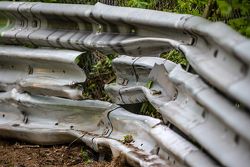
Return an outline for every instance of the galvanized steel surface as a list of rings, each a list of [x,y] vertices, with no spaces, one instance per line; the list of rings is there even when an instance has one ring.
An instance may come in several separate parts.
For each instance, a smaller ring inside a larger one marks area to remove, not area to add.
[[[86,5],[33,3],[21,2],[0,2],[0,44],[1,67],[0,74],[0,103],[1,107],[0,130],[2,136],[14,137],[41,144],[49,144],[69,142],[78,137],[88,145],[99,152],[111,152],[115,157],[122,153],[131,165],[138,166],[221,166],[248,166],[250,162],[250,118],[249,114],[250,102],[250,91],[248,87],[250,83],[249,68],[250,56],[247,50],[250,46],[250,41],[237,33],[223,23],[212,23],[200,17],[141,9],[108,6],[98,3],[94,6]],[[119,53],[119,57],[113,60],[113,68],[117,77],[116,83],[109,84],[105,88],[115,104],[93,100],[81,100],[82,89],[80,85],[87,79],[85,73],[78,65],[79,59],[85,56],[84,51],[93,49],[106,53]],[[181,66],[167,60],[157,58],[160,54],[174,48],[182,52],[197,74],[183,70]],[[162,115],[163,120],[135,114],[138,110],[139,104],[148,100]],[[133,142],[124,145],[121,141],[128,134],[133,135]],[[14,44],[37,46],[41,48],[29,48],[17,46],[10,46]],[[147,81],[152,81],[154,85],[150,88],[146,87]],[[237,107],[239,104],[245,107]],[[120,106],[127,108],[130,112]]]

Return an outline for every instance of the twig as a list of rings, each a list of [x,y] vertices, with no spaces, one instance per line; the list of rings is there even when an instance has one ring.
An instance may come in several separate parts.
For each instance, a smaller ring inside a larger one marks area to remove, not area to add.
[[[38,145],[17,145],[14,147],[18,149],[27,148],[40,148],[40,146]]]

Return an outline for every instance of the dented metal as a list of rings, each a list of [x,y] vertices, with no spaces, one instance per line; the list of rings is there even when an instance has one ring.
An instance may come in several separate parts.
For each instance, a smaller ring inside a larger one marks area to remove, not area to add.
[[[37,95],[31,95],[24,93],[19,93],[15,88],[11,92],[1,93],[0,97],[1,105],[1,127],[0,125],[1,136],[9,137],[13,137],[35,143],[42,144],[54,144],[70,142],[79,137],[82,140],[89,146],[95,150],[101,152],[109,150],[115,156],[124,154],[131,164],[136,164],[140,166],[148,166],[156,164],[160,166],[171,165],[176,157],[181,158],[183,162],[176,161],[174,164],[182,166],[185,164],[194,164],[194,166],[199,166],[201,160],[205,162],[207,166],[213,166],[214,162],[196,147],[163,124],[161,120],[145,116],[138,115],[131,113],[116,105],[101,101],[91,100],[78,101],[53,97]],[[124,145],[122,141],[124,137],[129,134],[133,136],[133,141]],[[202,158],[197,162],[191,160],[196,157]],[[161,151],[162,157],[156,156]],[[169,140],[165,142],[163,141],[163,137]],[[168,161],[161,160],[165,159]]]
[[[1,38],[1,43],[10,44],[27,44],[80,50],[87,49],[96,49],[107,53],[114,52],[121,54],[136,56],[156,56],[163,52],[175,48],[183,52],[190,63],[197,73],[203,76],[208,82],[228,95],[232,98],[249,107],[250,102],[248,98],[249,90],[247,88],[249,77],[248,68],[250,60],[248,53],[249,40],[235,32],[231,28],[220,22],[212,23],[202,18],[190,15],[178,14],[149,10],[110,6],[99,3],[93,6],[89,5],[63,4],[34,3],[20,2],[1,2],[0,6],[1,14],[1,22],[6,22],[0,30]]]
[[[247,49],[250,45],[249,40],[235,32],[223,23],[212,23],[200,17],[141,9],[108,6],[98,3],[94,6],[88,5],[58,4],[19,2],[0,2],[0,69],[0,135],[6,137],[12,137],[40,144],[66,143],[79,139],[95,150],[101,153],[111,153],[115,156],[123,155],[132,166],[171,166],[175,167],[190,166],[249,166],[250,162],[250,115],[249,68],[250,56]],[[85,82],[86,74],[78,65],[79,60],[86,56],[85,51],[94,49],[106,53],[117,53],[121,55],[113,61],[113,66],[117,79],[115,83],[106,85],[105,89],[115,104],[96,100],[82,100],[82,90],[81,83]],[[182,52],[196,73],[187,72],[179,65],[167,60],[159,58],[160,54],[174,48]],[[149,101],[162,116],[163,120],[135,114],[142,103]],[[134,139],[126,143],[123,138],[130,134]],[[16,45],[25,45],[39,48],[20,47]],[[146,87],[149,81],[154,84],[150,87]]]
[[[118,78],[124,77],[130,82],[125,86],[118,83],[106,86],[106,89],[117,104],[130,104],[148,101],[160,112],[165,123],[170,122],[178,128],[189,137],[197,142],[212,155],[218,160],[227,166],[233,166],[233,164],[243,166],[249,163],[250,148],[249,147],[249,133],[246,127],[250,127],[250,118],[248,114],[234,106],[230,101],[224,98],[220,94],[216,92],[198,76],[187,72],[177,65],[173,68],[173,63],[163,59],[158,59],[151,57],[134,59],[126,56],[121,56],[112,62]],[[145,77],[154,82],[153,88],[146,88]],[[148,69],[148,73],[143,74],[137,75],[137,69]],[[222,153],[227,153],[227,156],[222,155]],[[129,74],[125,77],[123,73]],[[136,79],[134,76],[140,76]],[[153,92],[162,92],[157,94]],[[240,141],[236,141],[237,137]],[[241,162],[237,161],[241,158]],[[133,71],[132,73],[127,71]],[[123,61],[125,59],[128,61]]]
[[[1,59],[0,64],[1,71],[0,86],[1,91],[7,91],[18,86],[19,91],[28,92],[35,94],[50,95],[60,97],[65,97],[73,99],[80,99],[82,96],[82,90],[78,87],[75,88],[74,85],[78,83],[83,83],[86,79],[85,73],[77,64],[78,59],[82,56],[84,56],[84,52],[73,51],[67,50],[61,50],[44,48],[40,49],[34,49],[16,46],[12,46],[2,45],[0,48],[0,55]]]

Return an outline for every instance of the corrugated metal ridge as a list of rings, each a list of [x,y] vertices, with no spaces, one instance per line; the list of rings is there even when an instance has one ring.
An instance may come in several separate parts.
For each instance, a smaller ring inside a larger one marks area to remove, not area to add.
[[[174,167],[193,166],[238,166],[247,167],[250,163],[250,119],[249,115],[250,103],[250,75],[249,71],[250,57],[248,50],[250,46],[250,40],[242,36],[224,24],[219,22],[213,23],[197,16],[169,13],[150,10],[110,6],[99,3],[93,6],[89,5],[57,4],[21,2],[0,2],[0,44],[0,81],[0,136],[13,137],[41,144],[49,144],[69,142],[79,138],[92,148],[100,153],[108,151],[115,156],[123,154],[132,166],[170,166]],[[78,60],[84,56],[84,51],[93,49],[106,53],[119,53],[119,57],[113,60],[113,68],[117,77],[116,83],[106,85],[106,89],[115,104],[96,100],[82,100],[82,90],[81,85],[86,79],[86,74],[78,65]],[[187,72],[175,63],[159,58],[160,54],[174,48],[182,52],[196,73]],[[140,103],[149,101],[163,117],[163,121],[147,116],[137,115]],[[21,47],[17,45],[36,46],[41,48],[33,48]],[[133,137],[129,142],[123,140],[127,136]],[[148,82],[152,82],[151,87],[147,86]],[[119,106],[124,105],[129,111]]]
[[[83,56],[84,52],[75,51],[69,50],[63,50],[44,48],[35,49],[23,47],[2,45],[0,48],[0,62],[1,72],[0,85],[1,91],[7,91],[13,88],[17,88],[21,91],[30,92],[28,93],[37,94],[48,95],[62,97],[67,97],[73,99],[82,99],[82,91],[80,87],[74,86],[79,83],[83,83],[86,79],[85,73],[77,64],[81,56]]]
[[[136,56],[157,56],[161,53],[173,48],[180,50],[184,53],[190,64],[202,78],[218,89],[246,106],[250,107],[250,103],[247,97],[250,93],[247,88],[249,77],[249,55],[247,49],[250,45],[249,40],[234,31],[229,27],[222,23],[212,23],[202,18],[189,15],[178,14],[149,10],[110,6],[99,3],[93,6],[87,5],[83,5],[36,3],[29,3],[1,2],[0,6],[1,15],[5,16],[7,21],[6,26],[0,29],[1,34],[0,43],[32,44],[39,46],[46,46],[80,50],[87,49],[96,49],[107,53],[114,52],[121,54]]]
[[[138,59],[126,56],[117,57],[113,62],[113,68],[118,78],[116,84],[112,84],[105,86],[106,90],[117,104],[133,104],[146,101],[149,101],[161,114],[165,123],[170,122],[180,129],[184,133],[198,143],[212,155],[216,159],[223,164],[227,166],[232,166],[237,165],[244,166],[249,163],[249,159],[250,151],[249,146],[250,138],[247,127],[250,127],[250,116],[242,110],[238,108],[231,102],[215,91],[198,76],[187,72],[177,65],[173,69],[173,64],[163,59],[156,59],[153,57],[142,57]],[[146,83],[150,80],[154,82],[152,88],[147,88]],[[220,154],[222,153],[231,152],[226,156]],[[241,142],[234,141],[236,136]],[[136,74],[139,78],[135,79]],[[127,82],[120,82],[125,80]]]
[[[4,117],[0,117],[1,126],[0,127],[1,135],[7,137],[13,137],[35,143],[44,144],[50,144],[70,142],[78,136],[82,140],[89,146],[99,152],[108,148],[112,151],[114,156],[118,156],[120,151],[130,160],[129,163],[135,163],[141,166],[150,166],[156,164],[162,166],[166,166],[169,162],[169,158],[164,161],[158,157],[165,158],[170,157],[171,161],[177,158],[182,160],[174,163],[181,165],[182,163],[193,164],[199,167],[200,161],[205,162],[207,166],[213,166],[214,162],[197,148],[193,145],[161,123],[160,120],[146,116],[137,115],[129,112],[118,106],[105,102],[94,100],[90,100],[78,101],[54,97],[35,95],[20,93],[15,89],[10,92],[0,93],[1,110],[0,111],[1,115],[4,114]],[[127,134],[133,135],[133,141],[128,142],[126,147],[122,142]],[[168,139],[166,142],[162,142],[163,138]],[[200,160],[195,160],[198,156]],[[157,156],[160,151],[161,155]],[[131,128],[136,126],[138,128]]]

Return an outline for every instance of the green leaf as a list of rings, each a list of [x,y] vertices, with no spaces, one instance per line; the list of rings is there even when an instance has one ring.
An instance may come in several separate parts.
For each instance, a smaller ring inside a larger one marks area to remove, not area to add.
[[[250,38],[250,26],[249,24],[245,31],[246,35],[246,36]]]
[[[153,85],[153,81],[151,80],[150,80],[146,83],[145,87],[150,89]]]
[[[219,7],[220,11],[222,15],[227,16],[231,13],[232,9],[232,7],[229,3],[224,0],[217,0],[217,3]]]

